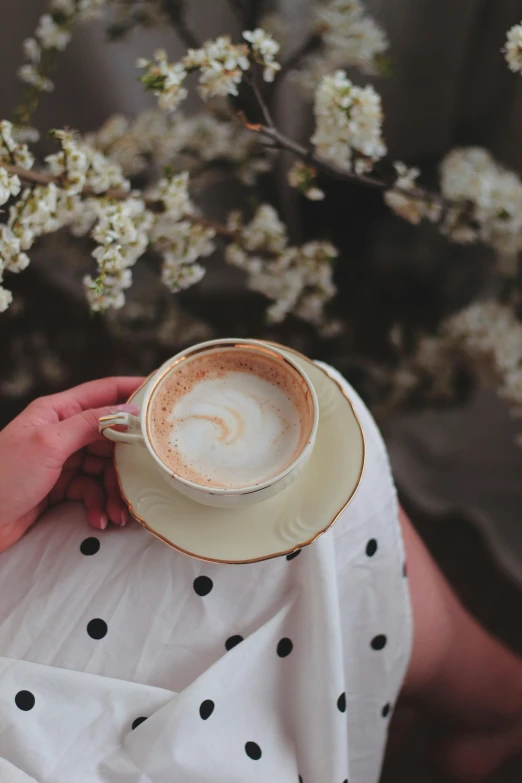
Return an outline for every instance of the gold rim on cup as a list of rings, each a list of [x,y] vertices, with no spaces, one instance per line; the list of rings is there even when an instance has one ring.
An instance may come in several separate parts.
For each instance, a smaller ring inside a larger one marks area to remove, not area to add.
[[[134,508],[131,502],[125,493],[117,464],[115,452],[113,459],[117,479],[121,495],[131,514],[148,532],[171,548],[194,559],[206,562],[221,564],[238,565],[249,564],[289,555],[315,542],[332,527],[353,499],[359,488],[364,470],[366,459],[366,443],[364,431],[353,405],[341,384],[319,365],[315,364],[316,368],[322,372],[327,378],[337,386],[348,403],[361,433],[362,445],[362,457],[360,471],[354,487],[347,499],[329,522],[309,539],[287,550],[246,560],[227,560],[198,555],[177,545],[150,527]],[[274,342],[259,344],[264,345],[271,345],[275,348],[292,354],[308,361],[312,361],[302,353],[293,349]],[[155,373],[153,371],[128,399],[129,404],[134,398],[148,383]],[[172,367],[170,364],[166,371]]]

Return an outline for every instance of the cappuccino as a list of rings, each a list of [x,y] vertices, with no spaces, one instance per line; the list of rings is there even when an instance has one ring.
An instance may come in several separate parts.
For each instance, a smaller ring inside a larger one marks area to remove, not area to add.
[[[258,485],[283,472],[299,455],[310,437],[314,413],[309,391],[304,380],[293,367],[274,355],[236,347],[219,349],[185,359],[172,369],[159,384],[151,399],[149,408],[150,440],[155,452],[172,473],[184,479],[210,488],[231,489]]]

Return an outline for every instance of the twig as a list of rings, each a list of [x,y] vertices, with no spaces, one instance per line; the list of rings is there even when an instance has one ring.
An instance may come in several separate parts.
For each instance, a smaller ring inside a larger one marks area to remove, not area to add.
[[[34,85],[27,85],[21,101],[14,109],[13,114],[15,123],[21,126],[29,126],[33,115],[38,107],[43,91]],[[43,79],[47,79],[54,69],[57,53],[57,49],[44,49],[42,55],[42,59],[39,66],[39,74]]]
[[[61,177],[55,176],[34,170],[25,169],[19,166],[0,162],[0,166],[11,174],[16,175],[24,182],[34,187],[38,185],[45,186],[53,183],[60,187],[63,183]],[[238,233],[229,229],[225,226],[209,218],[197,215],[187,215],[183,218],[195,224],[213,229],[218,235],[231,240],[239,239]],[[125,200],[132,196],[132,192],[125,191],[120,189],[112,188],[101,193],[96,192],[91,188],[87,187],[82,190],[80,195],[84,198],[106,198],[121,201]],[[158,212],[160,202],[152,199],[144,199],[144,203],[152,212]]]
[[[431,202],[437,202],[446,208],[451,207],[466,208],[466,202],[450,200],[439,194],[432,193],[419,188],[411,190],[395,187],[381,179],[375,177],[359,174],[339,168],[316,155],[312,148],[308,148],[281,133],[274,125],[269,111],[256,84],[252,80],[251,86],[268,125],[249,123],[243,113],[238,113],[246,128],[269,139],[273,148],[289,151],[315,168],[333,178],[354,183],[381,190],[393,190],[409,198]],[[62,181],[60,177],[56,177],[34,170],[28,170],[15,165],[0,163],[9,173],[17,175],[22,181],[36,185],[46,185],[53,182],[60,186]],[[109,198],[115,200],[126,200],[132,193],[113,188],[101,193],[97,193],[89,187],[83,189],[81,195],[86,198]],[[195,216],[189,219],[202,225],[210,225],[219,235],[234,240],[238,235],[223,226],[205,218]],[[158,211],[158,201],[145,200],[147,207],[153,211]]]
[[[264,118],[267,125],[270,128],[275,130],[275,125],[273,120],[269,109],[264,99],[260,89],[254,77],[252,77],[248,82],[248,83],[252,89],[255,96],[261,109]]]
[[[318,170],[335,179],[357,183],[365,186],[382,190],[391,190],[413,199],[441,203],[445,208],[455,206],[461,208],[465,206],[465,202],[446,199],[440,194],[435,194],[419,188],[412,190],[397,187],[390,184],[381,179],[348,171],[337,167],[316,155],[311,148],[306,147],[285,136],[275,127],[269,127],[261,124],[249,123],[243,118],[246,128],[251,131],[258,133],[272,140],[275,147],[281,150],[286,150],[314,166]]]
[[[198,215],[187,215],[183,218],[194,224],[213,229],[218,236],[234,241],[238,241],[240,237],[238,233],[229,229],[225,226],[210,218],[208,218]]]

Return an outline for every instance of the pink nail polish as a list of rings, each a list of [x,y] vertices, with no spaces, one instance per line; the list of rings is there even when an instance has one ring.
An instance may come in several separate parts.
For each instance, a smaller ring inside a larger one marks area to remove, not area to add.
[[[104,531],[107,527],[108,523],[108,519],[107,514],[104,513],[100,514],[100,528]]]
[[[126,510],[122,509],[121,514],[121,526],[125,526],[129,520],[128,512]]]

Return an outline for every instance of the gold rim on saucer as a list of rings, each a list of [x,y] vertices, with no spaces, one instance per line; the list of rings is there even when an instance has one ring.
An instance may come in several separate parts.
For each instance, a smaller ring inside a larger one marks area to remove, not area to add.
[[[292,554],[298,550],[310,545],[331,528],[349,504],[358,490],[364,470],[366,455],[365,435],[358,416],[350,399],[341,384],[322,367],[311,360],[300,352],[274,342],[262,344],[271,345],[313,364],[315,368],[325,376],[329,382],[335,384],[349,405],[360,432],[362,444],[362,452],[361,465],[358,476],[349,495],[327,524],[306,540],[293,545],[288,549],[248,559],[237,560],[230,560],[206,556],[184,549],[153,529],[134,507],[124,490],[116,458],[116,450],[114,457],[114,464],[120,491],[123,499],[133,517],[151,534],[175,550],[193,558],[206,562],[229,564],[247,564]],[[135,397],[149,382],[158,370],[149,375],[129,398],[128,402],[132,402]],[[248,514],[248,507],[243,511]]]

